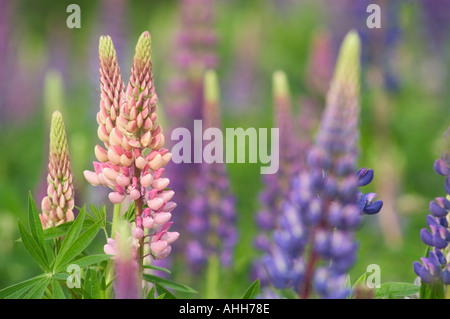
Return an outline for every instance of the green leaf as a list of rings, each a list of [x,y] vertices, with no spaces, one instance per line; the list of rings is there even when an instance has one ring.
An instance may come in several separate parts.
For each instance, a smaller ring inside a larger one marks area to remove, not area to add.
[[[50,240],[56,238],[61,237],[66,235],[70,227],[73,225],[74,221],[69,221],[71,222],[66,222],[54,227],[49,227],[51,228],[44,229],[44,239],[46,240]],[[86,219],[83,224],[82,230],[86,229],[94,224],[93,220]]]
[[[134,201],[132,201],[127,210],[121,217],[121,219],[126,221],[130,223],[134,222],[135,220],[135,205]]]
[[[111,257],[111,255],[101,254],[95,254],[97,255],[92,255],[80,258],[72,262],[72,263],[77,265],[81,268],[84,268],[91,265],[96,264],[102,261],[107,260]]]
[[[399,297],[403,297],[412,295],[418,293],[420,288],[412,283],[394,282],[382,283],[379,288],[375,288],[375,298],[380,298]]]
[[[82,229],[82,227],[84,223],[86,212],[85,208],[83,207],[81,211],[79,213],[77,217],[70,228],[69,228],[62,244],[57,258],[55,263],[58,264],[60,261],[61,256],[65,254],[72,244],[73,242],[77,240]]]
[[[176,283],[167,279],[159,277],[154,275],[148,274],[144,274],[143,277],[144,280],[151,282],[155,284],[158,284],[166,288],[172,289],[176,291],[184,292],[189,293],[198,293],[195,290],[188,286],[183,284]]]
[[[19,231],[24,245],[27,250],[33,258],[33,259],[37,261],[40,266],[45,272],[49,272],[49,267],[47,259],[43,252],[41,247],[40,246],[24,227],[20,221],[19,222]]]
[[[164,293],[160,295],[155,299],[164,299],[166,294],[167,293]]]
[[[159,295],[164,295],[164,298],[167,299],[179,299],[176,296],[166,289],[160,285],[156,283],[155,282],[155,287],[158,294]]]
[[[72,225],[75,221],[69,221],[71,222],[66,222],[54,227],[46,228],[43,232],[45,240],[61,237],[66,235],[68,230]]]
[[[39,243],[44,250],[45,248],[45,244],[42,224],[33,198],[31,192],[29,192],[28,203],[28,216],[31,233],[34,239]]]
[[[149,269],[161,271],[165,272],[170,274],[171,272],[170,270],[165,268],[152,265],[144,265],[144,268]]]
[[[19,283],[0,290],[0,299],[16,299],[18,298],[33,286],[47,276],[46,274],[41,274],[41,275],[34,277]]]
[[[361,285],[366,284],[367,276],[367,272],[364,273],[357,279],[353,285],[352,290],[353,292],[357,286]]]
[[[100,299],[101,297],[100,285],[96,271],[92,269],[88,269],[86,275],[84,282],[84,288],[83,290],[85,299]]]
[[[419,298],[422,299],[445,299],[444,286],[440,280],[439,282],[432,284],[422,283],[420,289]]]
[[[44,293],[52,278],[48,275],[42,279],[32,288],[31,288],[29,292],[23,296],[23,299],[41,299]]]
[[[66,265],[70,263],[74,258],[87,248],[92,241],[95,237],[101,227],[101,221],[98,221],[81,234],[69,247],[61,248],[61,253],[57,257],[54,268],[56,272],[62,271]],[[76,226],[75,222],[72,227]],[[69,237],[70,229],[68,235]]]
[[[155,296],[155,287],[153,286],[148,293],[146,299],[155,299],[154,294]]]
[[[60,284],[56,278],[52,278],[52,280],[53,296],[52,294],[53,299],[66,299],[66,298],[62,289],[60,285]]]
[[[260,281],[258,278],[257,280],[252,283],[252,284],[247,290],[242,298],[243,299],[253,299],[259,294],[260,290]]]
[[[102,220],[102,227],[103,229],[106,225],[106,206],[104,205],[100,206],[102,207],[97,207],[94,205],[90,205],[90,209],[93,215],[94,216],[88,215],[87,216],[91,221],[92,222],[94,223],[98,221],[98,220]]]
[[[53,274],[53,278],[54,278],[59,281],[63,281],[66,282],[69,276],[70,275],[66,272],[59,272],[61,273],[57,273]]]

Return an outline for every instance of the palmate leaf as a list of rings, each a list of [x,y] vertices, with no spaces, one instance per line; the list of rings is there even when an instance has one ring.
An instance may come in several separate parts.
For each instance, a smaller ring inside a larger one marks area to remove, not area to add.
[[[105,260],[108,260],[111,256],[112,255],[100,254],[97,254],[93,255],[82,257],[72,262],[72,263],[77,265],[81,268],[83,268],[96,264]]]
[[[135,221],[135,205],[134,201],[132,201],[127,210],[121,217],[121,219],[126,221],[129,223],[131,223]]]
[[[164,297],[164,299],[179,299],[176,296],[165,288],[160,285],[156,283],[153,285],[155,285],[156,291],[159,296],[163,295]]]
[[[92,269],[88,269],[86,273],[86,277],[85,277],[83,290],[84,294],[84,299],[100,299],[101,297],[100,284],[97,275],[96,271]]]
[[[367,276],[367,272],[364,273],[357,279],[353,285],[352,290],[353,292],[357,286],[361,285],[366,284]]]
[[[86,212],[85,207],[83,207],[80,211],[77,217],[71,226],[68,230],[60,249],[58,256],[55,262],[55,265],[59,263],[63,255],[65,254],[72,244],[78,237],[82,229],[82,227],[84,223]]]
[[[32,236],[35,240],[41,247],[41,248],[45,253],[47,250],[47,246],[44,239],[43,229],[41,221],[32,195],[30,191],[29,193],[28,202],[28,216],[31,233]]]
[[[164,278],[149,274],[144,274],[143,277],[144,280],[154,283],[155,285],[157,284],[166,288],[168,288],[177,291],[189,293],[197,293],[197,291],[186,285],[177,283]]]
[[[379,288],[375,288],[375,298],[387,298],[404,297],[413,295],[419,292],[420,287],[411,283],[395,282],[382,283]]]
[[[252,284],[247,290],[242,299],[253,299],[259,294],[260,290],[260,282],[258,278],[256,281],[252,283]]]
[[[148,293],[146,299],[155,299],[154,294],[155,296],[155,287],[153,286]]]
[[[50,240],[56,238],[61,237],[66,235],[70,227],[73,225],[74,221],[70,221],[72,222],[66,222],[57,226],[48,228],[44,230],[44,239],[46,240]],[[83,224],[82,230],[84,230],[93,225],[95,223],[90,219],[86,219]]]
[[[46,240],[47,240],[60,237],[65,236],[68,230],[72,225],[75,222],[71,221],[70,222],[66,222],[54,227],[46,228],[43,232],[45,241]]]
[[[49,270],[49,264],[47,258],[47,257],[42,249],[42,248],[36,241],[28,232],[20,221],[19,222],[19,230],[21,237],[23,243],[26,249],[35,261],[39,264],[43,271],[48,272]]]
[[[53,293],[52,298],[55,299],[66,299],[66,298],[59,282],[56,278],[52,278],[52,289]]]
[[[58,255],[54,266],[55,272],[63,271],[64,267],[70,263],[77,256],[88,247],[97,234],[100,229],[102,224],[102,220],[100,220],[90,227],[74,240],[70,241],[70,246],[62,246],[61,251]],[[67,238],[71,232],[72,227],[79,227],[75,222],[68,233]]]
[[[0,299],[17,299],[19,298],[38,283],[46,277],[49,275],[45,274],[41,274],[41,275],[34,277],[19,283],[0,290]]]
[[[41,299],[47,287],[51,281],[52,279],[51,277],[47,275],[42,279],[23,296],[23,299]]]
[[[151,265],[144,265],[144,268],[149,269],[161,271],[165,272],[170,274],[172,272],[169,269],[157,266]]]

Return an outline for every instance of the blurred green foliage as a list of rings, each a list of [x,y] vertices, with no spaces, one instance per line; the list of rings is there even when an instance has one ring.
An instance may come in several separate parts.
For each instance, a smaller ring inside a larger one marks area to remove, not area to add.
[[[18,55],[25,58],[29,67],[40,74],[32,85],[38,89],[26,111],[19,116],[0,121],[0,288],[37,274],[37,270],[20,243],[15,242],[18,236],[17,219],[25,221],[28,190],[39,195],[46,175],[49,113],[45,110],[59,101],[66,122],[79,201],[99,201],[104,194],[86,183],[82,177],[82,170],[89,168],[94,157],[93,146],[97,143],[95,115],[98,109],[98,61],[96,57],[98,42],[97,34],[101,20],[99,1],[76,1],[81,7],[81,29],[66,29],[66,6],[75,1],[14,1],[13,28],[9,35]],[[381,265],[381,281],[413,281],[415,277],[411,264],[422,256],[425,246],[420,240],[419,229],[424,227],[428,201],[444,193],[444,180],[432,172],[433,161],[440,155],[442,135],[450,123],[448,103],[450,94],[443,83],[434,83],[436,68],[429,68],[427,62],[440,63],[443,72],[448,72],[449,51],[443,49],[441,61],[431,61],[432,50],[417,22],[422,10],[415,4],[404,3],[400,11],[401,40],[393,57],[400,84],[398,90],[390,91],[374,84],[370,69],[381,69],[383,65],[363,65],[361,95],[361,165],[373,168],[378,179],[379,152],[388,152],[394,166],[398,188],[394,198],[403,238],[402,246],[394,246],[386,242],[377,216],[368,216],[357,235],[360,242],[359,260],[350,275],[353,281],[372,263]],[[283,69],[288,76],[295,110],[301,109],[300,97],[309,95],[307,67],[314,30],[330,28],[322,1],[290,1],[290,8],[278,8],[277,1],[230,1],[216,1],[216,31],[219,37],[217,52],[219,60],[218,70],[219,82],[224,92],[226,87],[225,79],[231,79],[236,50],[243,43],[256,41],[256,59],[252,61],[258,87],[247,110],[237,112],[225,94],[222,102],[224,127],[272,127],[271,75],[276,69]],[[176,46],[172,35],[179,25],[177,1],[140,1],[128,1],[124,25],[124,57],[129,57],[134,49],[133,45],[144,30],[149,30],[152,35],[153,62],[156,86],[161,106],[165,105],[166,84],[172,76],[169,56]],[[252,243],[256,228],[253,217],[259,206],[258,193],[262,187],[258,164],[228,164],[233,190],[238,199],[238,223],[240,238],[236,251],[236,261],[232,270],[221,273],[219,297],[241,297],[250,283],[249,264],[256,255]],[[65,49],[65,69],[60,84],[55,72],[44,90],[45,75],[54,72],[51,55],[56,46]],[[178,263],[173,266],[172,276],[202,292],[203,283],[191,283],[184,266]],[[386,113],[378,114],[380,95],[384,98]],[[122,65],[122,73],[126,79],[131,62]],[[20,87],[21,95],[32,94],[28,87]],[[384,136],[385,148],[377,146],[379,136]],[[247,37],[244,42],[238,42],[244,33]],[[385,119],[381,127],[377,116]],[[7,107],[14,110],[14,100]],[[103,245],[99,236],[98,249]],[[370,190],[379,192],[372,184]]]

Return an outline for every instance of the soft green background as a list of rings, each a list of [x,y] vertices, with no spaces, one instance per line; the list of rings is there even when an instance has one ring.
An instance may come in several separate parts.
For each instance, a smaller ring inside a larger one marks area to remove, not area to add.
[[[97,143],[95,114],[98,108],[98,63],[96,59],[98,40],[96,33],[100,20],[99,3],[95,1],[15,1],[10,38],[17,50],[15,55],[28,74],[37,74],[18,88],[17,102],[24,96],[32,96],[32,105],[12,116],[5,113],[0,130],[0,288],[30,277],[39,271],[20,243],[14,242],[18,237],[17,219],[25,220],[28,190],[36,193],[46,173],[48,142],[48,109],[59,104],[65,119],[75,177],[81,197],[92,201],[94,188],[83,181],[82,170],[90,168],[94,159],[93,146]],[[412,263],[420,258],[425,249],[418,232],[425,224],[428,202],[444,193],[444,179],[433,172],[433,163],[442,150],[441,139],[450,122],[448,111],[449,94],[445,80],[448,73],[448,44],[438,49],[432,47],[425,33],[421,7],[415,2],[402,2],[399,19],[402,34],[394,53],[383,59],[390,59],[400,84],[399,90],[380,92],[370,70],[380,70],[383,66],[376,62],[363,65],[361,100],[361,165],[375,169],[375,179],[383,179],[397,185],[393,200],[402,235],[400,245],[387,241],[381,230],[379,216],[368,216],[357,235],[360,242],[359,260],[350,275],[353,281],[372,263],[380,265],[382,282],[415,280]],[[309,95],[307,65],[315,31],[330,28],[330,20],[337,17],[325,15],[326,9],[331,1],[278,1],[288,3],[287,7],[279,8],[276,1],[217,1],[215,28],[219,38],[217,53],[219,59],[218,74],[222,91],[223,127],[272,127],[271,75],[275,70],[282,69],[287,73],[293,97],[293,106],[297,111],[301,106],[300,97]],[[175,48],[172,32],[179,26],[177,1],[160,1],[129,1],[124,19],[125,47],[122,69],[124,80],[128,79],[132,52],[137,39],[144,30],[149,30],[152,36],[154,74],[161,107],[165,105],[166,84],[173,75],[170,54]],[[262,187],[258,165],[230,164],[228,168],[233,189],[238,199],[238,225],[240,236],[234,267],[220,278],[219,297],[240,297],[250,284],[249,264],[256,254],[252,247],[252,240],[257,230],[252,217],[258,208],[258,193]],[[237,110],[225,89],[238,73],[232,71],[243,44],[257,47],[251,61],[256,89],[249,92],[247,108]],[[50,47],[66,47],[66,74],[62,84],[62,95],[58,97],[58,77],[46,78],[52,88],[46,93],[44,89],[44,76],[50,69]],[[66,29],[67,5],[74,2],[82,6],[81,29]],[[181,282],[189,283],[204,293],[202,283],[192,281],[184,266],[179,264],[174,267],[174,278]],[[381,155],[386,155],[393,165],[395,176],[379,176],[382,165]],[[102,250],[103,236],[91,250]],[[383,43],[375,41],[370,44],[384,52]],[[378,112],[381,95],[385,98],[383,111]],[[348,30],[336,35],[337,44]],[[14,99],[7,107],[14,110]],[[368,189],[378,192],[373,183]],[[336,57],[335,44],[331,56]],[[366,15],[359,17],[364,24]]]

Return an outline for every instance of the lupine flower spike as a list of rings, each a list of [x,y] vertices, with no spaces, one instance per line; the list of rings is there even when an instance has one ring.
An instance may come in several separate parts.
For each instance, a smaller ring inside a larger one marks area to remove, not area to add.
[[[261,210],[256,215],[255,221],[260,229],[259,235],[255,238],[255,247],[259,250],[266,252],[270,247],[269,234],[277,228],[278,221],[282,213],[282,203],[289,198],[291,180],[298,172],[303,161],[298,159],[299,153],[299,144],[294,131],[293,114],[291,108],[290,93],[287,78],[284,72],[278,71],[273,74],[273,92],[275,127],[279,128],[280,136],[280,166],[277,173],[264,175],[264,188],[259,197],[262,204]],[[257,260],[254,265],[254,275],[260,279],[261,285],[264,285],[267,281],[263,267]]]
[[[44,197],[41,204],[42,211],[40,218],[44,229],[55,226],[74,220],[74,198],[73,179],[71,169],[68,145],[66,133],[62,115],[59,111],[55,111],[52,115],[50,133],[50,145],[47,184],[47,196]]]
[[[209,258],[213,253],[217,253],[223,267],[230,267],[233,260],[233,250],[237,242],[235,203],[235,197],[229,192],[230,187],[226,169],[222,161],[202,165],[201,170],[196,189],[198,195],[193,199],[189,208],[190,216],[187,227],[191,234],[192,238],[187,244],[186,253],[186,257],[189,264],[193,270],[197,270],[204,266]],[[212,71],[207,71],[205,75],[204,93],[204,117],[206,127],[221,128],[221,121],[219,105],[219,91],[216,74]]]
[[[356,32],[351,32],[344,38],[335,72],[327,98],[327,102],[316,142],[309,152],[307,158],[309,170],[300,174],[293,184],[291,199],[284,203],[282,216],[279,223],[281,228],[273,233],[275,244],[270,255],[264,256],[264,262],[275,287],[280,288],[292,287],[303,298],[308,298],[313,290],[322,298],[345,298],[351,293],[345,286],[348,271],[356,261],[357,244],[354,238],[355,231],[360,224],[363,213],[375,214],[381,209],[382,201],[374,202],[376,194],[364,195],[358,191],[358,186],[368,185],[373,177],[373,171],[364,168],[356,172],[359,108],[359,64],[360,42]],[[304,254],[307,243],[311,245],[307,255]],[[324,265],[317,267],[319,260],[326,261]]]
[[[445,185],[446,197],[436,197],[435,200],[430,202],[429,207],[430,214],[426,218],[429,229],[423,228],[420,232],[420,236],[423,242],[431,248],[428,256],[421,258],[421,262],[415,261],[413,267],[415,272],[420,278],[422,282],[429,284],[440,282],[446,285],[450,285],[450,264],[446,264],[450,257],[450,251],[449,247],[450,239],[450,232],[448,220],[450,205],[450,154],[444,152],[439,159],[434,162],[434,171],[438,174],[446,177]],[[444,135],[448,143],[450,127]]]
[[[180,9],[179,16],[180,25],[176,31],[174,44],[176,48],[171,58],[174,69],[174,75],[169,82],[168,88],[166,113],[169,120],[170,130],[179,127],[184,127],[193,132],[193,120],[202,119],[203,97],[203,77],[206,70],[215,68],[217,64],[217,57],[215,53],[217,40],[217,36],[214,30],[214,11],[215,1],[209,0],[180,0]],[[189,204],[196,195],[195,182],[200,174],[200,165],[195,163],[192,155],[191,164],[184,163],[180,164],[170,163],[168,167],[168,176],[171,180],[172,189],[177,193],[178,212],[187,212]],[[174,217],[174,221],[183,219],[183,223],[188,216],[181,214]]]
[[[99,45],[101,82],[102,86],[100,110],[96,118],[99,124],[98,135],[106,148],[96,145],[95,152],[98,162],[94,162],[94,172],[88,171],[84,172],[86,179],[93,185],[102,185],[112,188],[108,198],[114,204],[121,203],[127,196],[136,203],[136,216],[135,227],[132,232],[134,238],[139,239],[138,262],[142,265],[144,254],[144,242],[149,245],[149,251],[147,255],[157,259],[165,258],[171,251],[171,243],[177,239],[179,234],[175,232],[167,232],[171,225],[171,211],[177,206],[171,199],[175,193],[168,189],[169,179],[162,177],[164,166],[171,160],[171,154],[164,147],[164,136],[157,120],[156,108],[157,96],[155,91],[152,72],[151,51],[151,38],[149,32],[144,32],[140,37],[137,43],[129,82],[126,89],[121,79],[117,59],[111,39],[107,37],[101,37]]]

